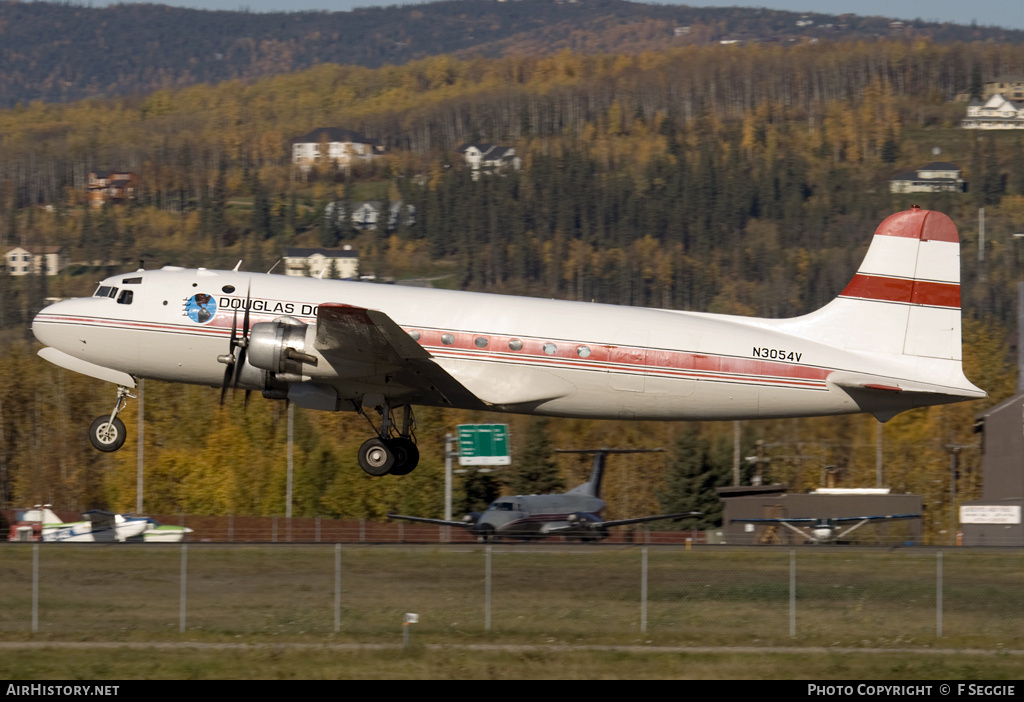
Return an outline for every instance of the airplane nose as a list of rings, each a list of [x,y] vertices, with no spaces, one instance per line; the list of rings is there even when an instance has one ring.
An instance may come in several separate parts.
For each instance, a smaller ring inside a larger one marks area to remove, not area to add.
[[[34,336],[40,343],[46,346],[57,346],[60,318],[66,314],[69,301],[60,301],[47,306],[40,310],[33,319],[31,328]]]

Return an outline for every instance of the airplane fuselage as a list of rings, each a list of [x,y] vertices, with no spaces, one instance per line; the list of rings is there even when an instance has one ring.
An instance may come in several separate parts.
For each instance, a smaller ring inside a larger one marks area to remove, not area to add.
[[[219,362],[248,305],[252,324],[288,317],[314,326],[318,305],[328,302],[378,310],[389,316],[489,410],[558,416],[622,419],[717,419],[837,414],[863,411],[849,394],[829,383],[831,373],[846,371],[875,375],[891,383],[922,376],[922,359],[873,358],[779,330],[776,320],[769,320],[575,302],[227,271],[165,269],[116,275],[101,284],[114,293],[59,302],[41,311],[32,327],[39,341],[75,358],[139,378],[217,386],[221,385],[225,366]],[[380,384],[381,369],[340,368],[335,360],[303,368],[305,382],[334,386],[342,400],[358,401],[369,392],[402,398],[403,389]],[[429,397],[416,397],[419,404],[432,404]]]

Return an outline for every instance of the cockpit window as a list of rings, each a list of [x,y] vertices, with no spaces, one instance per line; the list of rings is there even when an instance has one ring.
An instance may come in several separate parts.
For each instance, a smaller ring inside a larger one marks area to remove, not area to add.
[[[114,298],[117,296],[118,288],[111,286],[100,285],[94,293],[94,297],[107,297]]]
[[[142,276],[138,277],[126,278],[122,280],[122,284],[142,284]]]
[[[132,304],[133,298],[133,291],[127,289],[122,291],[120,295],[117,299],[118,304],[124,304],[128,305]]]
[[[513,511],[513,503],[505,501],[500,501],[492,504],[491,509],[502,511]]]

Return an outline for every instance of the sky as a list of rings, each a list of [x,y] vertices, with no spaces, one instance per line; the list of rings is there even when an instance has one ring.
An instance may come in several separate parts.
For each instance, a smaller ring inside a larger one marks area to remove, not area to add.
[[[754,0],[748,3],[741,0],[697,0],[685,4],[696,6],[748,6],[800,12],[817,12],[831,14],[852,13],[862,15],[878,15],[899,19],[920,19],[928,21],[947,21],[956,23],[1000,26],[1015,29],[1024,29],[1024,13],[1021,0]],[[345,11],[358,7],[416,4],[416,0],[397,2],[393,0],[162,0],[161,4],[202,9],[231,10],[247,9],[256,12],[312,10]],[[95,7],[117,3],[121,0],[75,0],[76,4],[89,4]],[[671,0],[646,0],[663,4],[682,4]]]

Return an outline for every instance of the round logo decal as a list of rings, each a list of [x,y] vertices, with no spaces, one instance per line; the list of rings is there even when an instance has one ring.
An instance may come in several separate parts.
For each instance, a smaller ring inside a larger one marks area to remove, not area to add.
[[[185,308],[185,313],[192,321],[202,324],[207,322],[213,318],[216,312],[217,306],[216,300],[213,296],[203,293],[198,293],[186,299]]]

